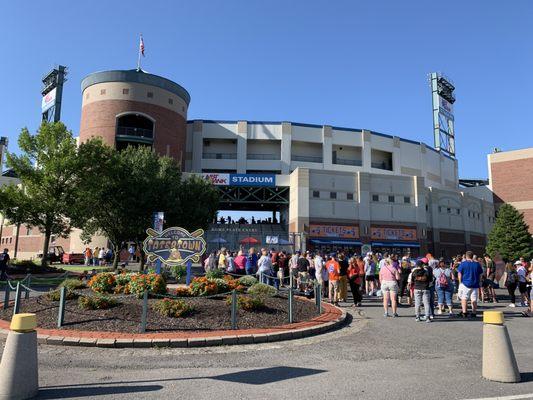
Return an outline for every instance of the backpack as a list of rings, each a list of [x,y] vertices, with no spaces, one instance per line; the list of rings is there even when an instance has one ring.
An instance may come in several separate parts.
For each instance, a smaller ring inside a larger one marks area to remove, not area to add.
[[[420,268],[416,270],[414,275],[415,281],[420,282],[427,282],[428,278],[427,274],[425,269],[421,268]]]
[[[448,285],[448,281],[447,277],[445,273],[445,271],[441,271],[441,273],[439,276],[438,283],[439,287],[444,288],[446,288]]]
[[[516,272],[514,271],[510,271],[509,273],[508,271],[507,282],[513,284],[518,282],[518,276]]]

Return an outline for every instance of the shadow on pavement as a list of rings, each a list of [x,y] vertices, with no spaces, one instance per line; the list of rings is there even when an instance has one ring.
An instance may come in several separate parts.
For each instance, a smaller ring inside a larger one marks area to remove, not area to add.
[[[321,370],[305,368],[291,367],[279,366],[281,367],[276,367],[253,370],[239,372],[221,375],[212,377],[211,379],[219,380],[238,383],[242,383],[258,385],[266,384],[311,375],[327,372],[325,370]]]
[[[533,381],[533,372],[527,372],[525,373],[521,373],[521,383],[529,382]]]
[[[62,388],[58,387],[52,388],[41,388],[37,397],[37,399],[59,399],[81,397],[90,397],[117,394],[131,394],[143,392],[151,392],[160,390],[164,387],[160,385],[130,386],[98,386],[82,387],[86,385],[81,385],[78,387],[66,387]]]

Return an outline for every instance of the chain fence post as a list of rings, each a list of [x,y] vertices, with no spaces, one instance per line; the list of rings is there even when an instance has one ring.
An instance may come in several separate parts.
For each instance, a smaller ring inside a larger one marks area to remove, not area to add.
[[[6,281],[5,292],[4,297],[4,301],[3,308],[4,310],[8,308],[9,306],[10,296],[10,292],[11,290],[9,281]]]
[[[145,290],[143,296],[142,312],[141,321],[140,331],[141,333],[145,333],[146,331],[147,321],[148,301],[148,292],[149,291]]]
[[[322,311],[322,304],[321,306],[322,298],[322,285],[320,284],[318,284],[317,291],[317,306],[318,314],[320,315]]]
[[[289,323],[293,323],[293,291],[292,286],[289,290],[288,303],[288,308],[289,306],[288,313]]]
[[[17,282],[16,292],[15,297],[15,302],[14,306],[13,315],[18,314],[20,308],[21,286],[20,282]]]
[[[31,274],[28,274],[27,279],[27,284],[25,290],[25,299],[29,299],[30,295],[31,281]]]
[[[60,290],[60,297],[58,315],[57,328],[61,328],[64,322],[65,306],[66,296],[66,292],[67,288],[65,287],[61,287]]]
[[[237,329],[237,295],[236,290],[233,290],[232,293],[231,312],[231,319],[232,329],[235,330]]]

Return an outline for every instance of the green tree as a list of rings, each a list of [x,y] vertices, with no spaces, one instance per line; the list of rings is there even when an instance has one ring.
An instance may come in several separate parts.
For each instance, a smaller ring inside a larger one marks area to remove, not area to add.
[[[509,261],[518,260],[521,256],[530,259],[533,255],[532,239],[528,226],[525,222],[522,214],[510,204],[504,204],[498,210],[496,221],[491,231],[488,236],[487,252],[493,257],[497,252],[505,261]]]
[[[27,128],[23,129],[19,137],[18,144],[22,153],[18,155],[7,153],[7,165],[14,170],[21,182],[21,188],[17,189],[9,188],[2,189],[3,196],[9,207],[3,210],[8,218],[14,218],[21,209],[26,210],[16,223],[25,223],[38,228],[44,235],[42,266],[46,265],[51,235],[66,237],[70,233],[72,226],[69,216],[77,194],[77,187],[72,184],[78,171],[78,164],[76,146],[76,142],[72,134],[62,122],[50,123],[43,122],[35,135],[31,134]]]
[[[15,225],[17,230],[17,235],[15,240],[15,244],[13,257],[17,258],[19,236],[20,226],[28,221],[28,216],[32,206],[22,187],[18,185],[5,185],[7,186],[0,187],[0,214],[3,214],[5,218],[10,222],[8,223]]]

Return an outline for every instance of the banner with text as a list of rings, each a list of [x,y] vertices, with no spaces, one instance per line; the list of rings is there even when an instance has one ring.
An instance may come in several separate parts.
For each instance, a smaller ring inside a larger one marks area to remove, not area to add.
[[[311,224],[309,228],[309,236],[312,237],[340,238],[351,239],[359,239],[359,226],[329,225],[325,225]]]
[[[417,233],[416,229],[412,228],[399,228],[377,227],[371,227],[371,238],[374,240],[391,240],[410,241],[417,240]]]

